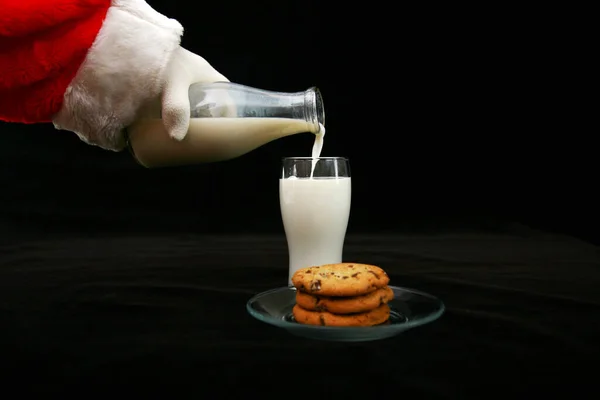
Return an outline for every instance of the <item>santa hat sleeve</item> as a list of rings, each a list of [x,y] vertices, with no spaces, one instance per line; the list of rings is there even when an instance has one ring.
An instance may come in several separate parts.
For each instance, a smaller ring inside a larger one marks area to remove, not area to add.
[[[136,113],[144,103],[157,97],[162,89],[164,71],[180,41],[184,29],[177,21],[168,18],[154,10],[144,0],[0,0],[0,120],[25,123],[53,122],[58,129],[64,129],[77,133],[83,141],[114,150],[123,149],[122,130],[134,120]]]

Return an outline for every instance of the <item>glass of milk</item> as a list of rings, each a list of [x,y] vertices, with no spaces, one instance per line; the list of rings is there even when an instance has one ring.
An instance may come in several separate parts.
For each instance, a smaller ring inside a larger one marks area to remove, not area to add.
[[[315,265],[342,262],[344,242],[349,218],[351,202],[351,180],[349,160],[341,157],[290,157],[282,159],[282,170],[279,184],[280,194],[280,207],[289,253],[289,266],[288,285],[291,285],[291,277],[298,269]]]

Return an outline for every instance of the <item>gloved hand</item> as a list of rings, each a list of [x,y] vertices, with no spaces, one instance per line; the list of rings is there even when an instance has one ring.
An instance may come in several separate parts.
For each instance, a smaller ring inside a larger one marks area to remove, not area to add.
[[[179,46],[180,35],[183,30],[177,21],[169,19],[153,10],[148,4],[140,0],[121,0],[113,3],[97,39],[84,64],[71,86],[72,91],[65,93],[65,102],[60,113],[52,120],[57,128],[73,131],[85,142],[118,152],[126,147],[126,127],[141,117],[140,113],[150,104],[162,100],[162,116],[167,130],[172,137],[182,140],[186,133],[189,122],[190,107],[188,97],[189,86],[196,82],[210,82],[226,79],[203,58]]]
[[[162,74],[152,77],[158,81],[159,93],[148,90],[142,81],[143,77],[135,77],[127,73],[132,79],[126,82],[121,82],[121,87],[129,89],[129,93],[139,93],[133,99],[129,98],[129,103],[121,105],[109,102],[110,107],[120,107],[113,112],[137,108],[136,112],[131,114],[128,118],[121,118],[122,123],[118,131],[112,130],[97,129],[98,124],[91,125],[92,129],[85,130],[79,129],[73,129],[83,141],[109,150],[120,151],[126,146],[126,137],[125,128],[137,118],[142,118],[144,114],[157,118],[161,118],[169,135],[176,140],[182,140],[187,132],[190,118],[189,87],[195,83],[206,83],[222,81],[228,81],[228,79],[211,66],[204,58],[179,46],[172,53],[171,58]],[[74,125],[68,125],[77,119],[85,124],[85,119],[91,119],[93,115],[86,113],[78,115],[72,115],[70,121],[55,119],[55,125],[63,129],[68,129]],[[150,99],[151,93],[157,93],[154,97]],[[100,86],[100,91],[109,87]]]
[[[206,82],[227,80],[202,58],[180,47],[183,28],[180,23],[157,12],[143,0],[0,0],[0,121],[30,123],[53,122],[56,128],[76,133],[86,143],[118,152],[126,147],[125,129],[140,117],[141,113],[152,103],[163,103],[162,112],[167,130],[173,138],[182,139],[185,135],[189,121],[188,87],[195,82]]]
[[[181,47],[179,47],[175,52],[171,61],[168,66],[165,78],[165,86],[162,95],[162,120],[169,135],[173,138],[181,141],[186,135],[188,128],[190,116],[190,106],[188,94],[190,85],[197,83],[208,83],[222,81],[230,81],[216,70],[203,58]]]

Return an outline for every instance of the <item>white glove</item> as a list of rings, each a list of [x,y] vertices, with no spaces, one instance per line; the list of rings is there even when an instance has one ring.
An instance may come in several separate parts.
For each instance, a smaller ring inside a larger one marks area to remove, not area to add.
[[[184,49],[179,44],[184,29],[178,22],[155,11],[144,0],[112,0],[102,27],[79,70],[64,93],[64,100],[60,110],[52,119],[56,128],[76,133],[83,142],[114,151],[122,151],[126,146],[125,128],[141,117],[152,106],[161,110],[166,129],[173,138],[182,139],[188,130],[190,110],[188,91],[190,85],[196,82],[228,81],[227,79],[213,68],[203,58]]]
[[[185,136],[187,132],[190,118],[189,87],[195,83],[208,83],[222,81],[228,82],[229,80],[215,69],[203,58],[181,47],[179,47],[174,53],[173,57],[169,64],[166,72],[164,89],[162,95],[162,119],[166,129],[171,137],[178,140],[182,140]]]

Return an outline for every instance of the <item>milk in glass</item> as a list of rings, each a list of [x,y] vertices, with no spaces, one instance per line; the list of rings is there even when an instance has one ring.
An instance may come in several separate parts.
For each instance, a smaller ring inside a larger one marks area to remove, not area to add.
[[[306,177],[297,177],[281,178],[279,187],[280,193],[280,205],[282,217],[289,253],[289,280],[287,284],[291,285],[291,277],[298,269],[315,265],[342,262],[344,242],[349,218],[351,202],[351,177],[337,177],[337,172],[331,176],[322,177],[314,175],[316,160],[320,155],[325,131],[322,126],[320,133],[315,137],[312,156],[312,166],[310,176]]]

